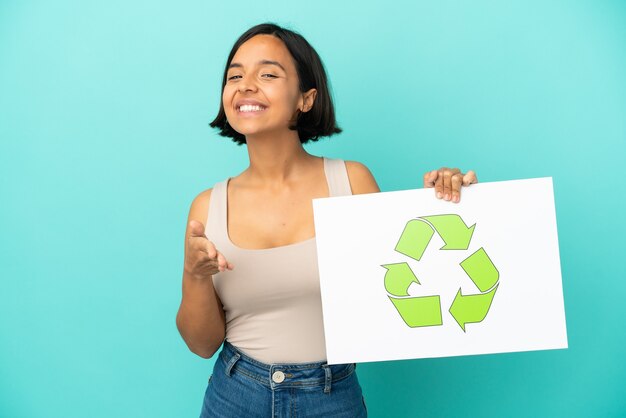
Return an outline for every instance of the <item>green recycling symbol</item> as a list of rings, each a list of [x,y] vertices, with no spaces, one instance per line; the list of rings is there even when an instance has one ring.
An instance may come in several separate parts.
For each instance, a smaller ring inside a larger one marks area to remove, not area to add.
[[[476,224],[468,228],[459,215],[453,214],[420,217],[408,221],[395,248],[396,251],[419,262],[436,231],[446,244],[439,250],[468,250]],[[460,266],[478,289],[479,293],[462,295],[460,287],[449,309],[450,313],[464,332],[467,323],[479,323],[485,319],[499,284],[499,273],[484,249],[482,247],[460,262]],[[386,270],[384,278],[384,285],[389,298],[408,327],[421,327],[443,325],[440,295],[414,297],[409,295],[408,290],[412,283],[421,284],[407,263],[402,262],[382,265]]]

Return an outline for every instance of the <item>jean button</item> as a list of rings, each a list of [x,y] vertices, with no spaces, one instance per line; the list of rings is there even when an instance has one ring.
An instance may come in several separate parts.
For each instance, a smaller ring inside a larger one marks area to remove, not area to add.
[[[284,381],[285,377],[284,373],[281,371],[275,371],[272,376],[272,380],[276,383],[280,383]]]

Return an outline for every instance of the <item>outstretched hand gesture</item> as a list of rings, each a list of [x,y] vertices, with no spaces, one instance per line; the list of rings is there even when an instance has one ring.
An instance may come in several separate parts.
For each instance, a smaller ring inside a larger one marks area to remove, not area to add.
[[[235,267],[225,259],[224,255],[219,252],[211,241],[206,236],[204,232],[205,228],[201,222],[194,220],[190,220],[188,227],[188,238],[186,244],[184,266],[185,270],[195,277],[200,278],[209,277],[217,273],[227,269],[231,270]]]

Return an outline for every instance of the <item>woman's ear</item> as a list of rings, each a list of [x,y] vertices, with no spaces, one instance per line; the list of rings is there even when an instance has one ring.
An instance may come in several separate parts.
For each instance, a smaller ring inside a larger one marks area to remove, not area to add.
[[[302,98],[301,112],[307,112],[312,108],[316,98],[317,90],[313,88],[307,91],[308,92],[303,93]]]

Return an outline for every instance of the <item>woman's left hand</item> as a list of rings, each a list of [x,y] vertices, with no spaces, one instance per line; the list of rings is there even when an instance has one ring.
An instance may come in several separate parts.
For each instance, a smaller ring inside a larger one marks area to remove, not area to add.
[[[457,168],[452,168],[442,167],[442,168],[428,172],[424,176],[424,188],[435,188],[437,198],[459,203],[460,199],[461,187],[470,185],[478,182],[475,172],[471,170],[464,174]]]

